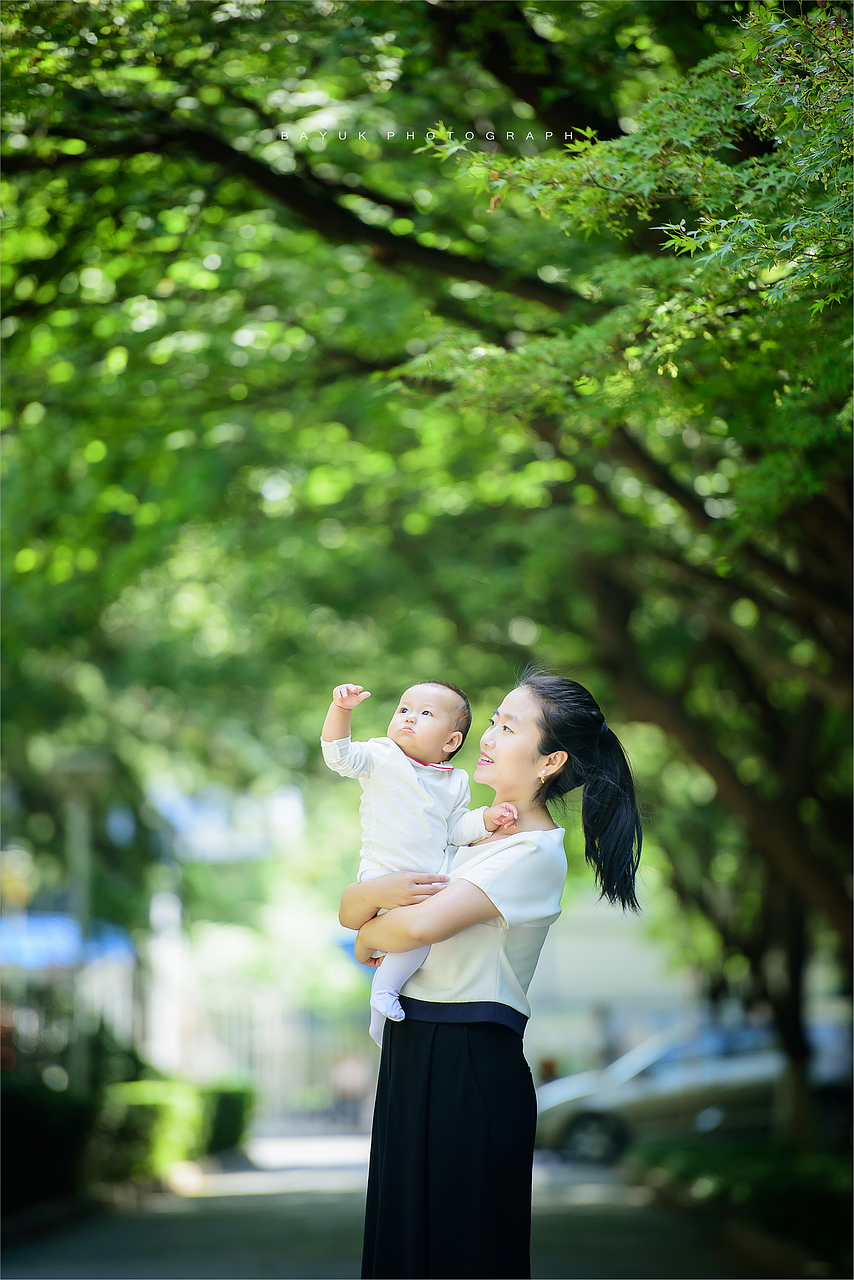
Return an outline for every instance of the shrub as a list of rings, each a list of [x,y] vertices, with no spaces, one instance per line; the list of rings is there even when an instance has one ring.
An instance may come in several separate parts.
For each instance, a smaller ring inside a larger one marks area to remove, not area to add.
[[[207,1116],[205,1148],[206,1153],[212,1154],[238,1147],[244,1138],[251,1116],[254,1103],[254,1093],[249,1085],[222,1085],[204,1089],[203,1094]]]
[[[95,1123],[97,1104],[94,1096],[67,1092],[54,1092],[40,1084],[21,1082],[4,1073],[2,1092],[2,1113],[3,1213],[8,1214],[41,1202],[75,1195],[82,1186],[81,1163],[85,1146]]]
[[[777,1143],[736,1142],[701,1142],[637,1148],[635,1156],[642,1164],[664,1167],[689,1186],[693,1198],[750,1220],[771,1233],[809,1249],[831,1262],[840,1275],[850,1274],[850,1246],[852,1178],[849,1152],[803,1152]]]
[[[197,1088],[189,1082],[165,1079],[132,1081],[110,1086],[105,1092],[104,1102],[87,1155],[86,1172],[91,1182],[116,1182],[129,1180],[145,1183],[164,1181],[172,1164],[202,1154],[205,1144],[205,1113],[202,1098]]]

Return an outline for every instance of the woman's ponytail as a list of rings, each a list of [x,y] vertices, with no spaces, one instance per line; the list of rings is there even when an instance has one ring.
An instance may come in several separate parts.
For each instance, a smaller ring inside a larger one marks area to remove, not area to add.
[[[530,690],[540,704],[541,754],[565,751],[568,758],[561,772],[549,776],[538,796],[543,802],[558,801],[574,789],[582,785],[582,817],[586,860],[593,868],[602,896],[626,909],[639,910],[634,884],[642,850],[642,830],[631,770],[619,740],[606,723],[601,710],[590,692],[577,682],[529,668],[519,683]]]
[[[642,850],[642,830],[631,770],[619,740],[603,721],[603,731],[599,736],[597,756],[588,771],[583,785],[582,804],[582,823],[585,840],[585,858],[593,868],[603,896],[613,903],[620,903],[624,909],[639,910],[635,889],[635,880]]]

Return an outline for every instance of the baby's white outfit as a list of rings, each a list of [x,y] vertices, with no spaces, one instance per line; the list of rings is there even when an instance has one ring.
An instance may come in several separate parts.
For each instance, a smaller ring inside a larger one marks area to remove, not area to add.
[[[392,872],[403,871],[444,874],[457,847],[475,844],[490,834],[483,823],[484,808],[470,811],[469,775],[449,764],[425,764],[409,756],[387,736],[356,743],[347,738],[321,743],[325,763],[338,774],[359,779],[363,790],[361,802],[362,847],[358,883]],[[388,954],[373,975],[371,1035],[380,1045],[385,1019],[401,1020],[404,1015],[398,999],[399,988],[420,968],[430,949],[423,946],[412,951]]]

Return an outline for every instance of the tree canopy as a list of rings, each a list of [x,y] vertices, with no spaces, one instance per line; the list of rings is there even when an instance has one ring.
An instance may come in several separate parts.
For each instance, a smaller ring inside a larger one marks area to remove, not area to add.
[[[583,3],[210,3],[206,0],[10,0],[5,6],[5,402],[8,823],[46,870],[61,856],[50,768],[67,746],[100,745],[118,762],[112,803],[136,809],[138,836],[118,846],[99,828],[99,911],[121,921],[139,918],[150,844],[142,783],[156,769],[263,789],[311,771],[323,702],[338,679],[376,682],[375,729],[401,682],[440,671],[486,703],[527,656],[574,672],[623,714],[645,776],[651,850],[681,901],[715,924],[721,956],[747,956],[756,982],[789,914],[763,915],[763,876],[842,938],[850,938],[845,869],[850,633],[848,451],[848,268],[840,250],[850,173],[839,145],[848,107],[841,87],[850,21],[845,7],[758,8],[741,27],[739,4]]]

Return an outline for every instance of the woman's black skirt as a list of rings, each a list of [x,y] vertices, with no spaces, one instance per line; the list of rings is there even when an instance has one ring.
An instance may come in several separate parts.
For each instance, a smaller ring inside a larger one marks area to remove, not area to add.
[[[374,1119],[367,1201],[362,1276],[404,1280],[501,1280],[530,1277],[531,1182],[536,1113],[534,1087],[518,1033],[500,1024],[427,1022],[410,1019],[386,1023]]]

